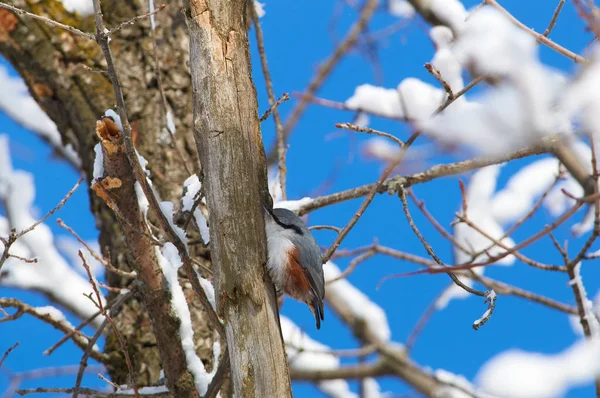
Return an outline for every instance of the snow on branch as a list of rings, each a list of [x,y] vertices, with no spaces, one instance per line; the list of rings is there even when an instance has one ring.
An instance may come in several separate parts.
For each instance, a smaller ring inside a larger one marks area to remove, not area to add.
[[[80,16],[85,17],[92,15],[94,13],[93,4],[92,0],[61,0],[65,9],[72,13],[78,13]]]
[[[292,370],[313,371],[320,371],[336,369],[340,368],[340,359],[334,354],[326,351],[330,351],[330,347],[316,341],[311,338],[292,321],[288,318],[284,316],[280,316],[280,324],[288,358],[289,365]],[[337,379],[333,380],[323,380],[316,383],[317,388],[332,398],[356,398],[359,396],[351,391],[347,381],[343,379]],[[382,396],[379,391],[379,384],[373,379],[368,377],[365,381],[369,390],[369,394],[365,395],[371,398],[377,398]]]
[[[91,357],[101,362],[107,362],[107,357],[94,345],[90,346],[93,342],[67,321],[63,313],[53,306],[33,307],[18,300],[13,298],[0,298],[0,307],[6,309],[13,308],[17,310],[14,314],[9,314],[0,318],[0,322],[4,322],[16,320],[24,314],[30,315],[63,332],[67,335],[72,335],[71,337],[74,343],[83,350],[89,350]]]
[[[56,246],[54,237],[49,227],[42,223],[17,238],[10,248],[10,254],[20,257],[8,257],[2,268],[0,279],[0,285],[32,290],[45,294],[53,301],[67,308],[80,317],[87,318],[96,312],[96,307],[82,294],[91,292],[91,288],[86,279],[70,265],[60,254]],[[25,171],[12,169],[7,138],[0,135],[0,200],[4,203],[7,217],[0,217],[0,236],[8,235],[12,227],[18,232],[26,230],[38,222],[32,215],[35,190],[33,175]],[[93,322],[97,326],[103,321],[103,317],[97,317]],[[36,262],[21,260],[35,258]]]
[[[16,122],[34,133],[47,142],[62,156],[78,169],[80,166],[81,162],[77,154],[71,145],[64,146],[59,132],[55,124],[40,107],[31,96],[26,85],[20,77],[12,77],[5,66],[0,65],[0,91],[2,94],[0,97],[0,111],[5,113]]]
[[[415,10],[413,6],[406,0],[389,0],[387,3],[388,11],[391,15],[408,19],[413,17],[415,14]]]
[[[382,341],[388,341],[391,337],[391,332],[385,312],[380,306],[375,303],[367,296],[345,279],[340,279],[330,284],[326,282],[335,279],[342,273],[338,267],[329,260],[323,267],[326,284],[326,297],[328,301],[338,301],[343,302],[346,310],[350,312],[355,320],[363,322],[365,328],[368,329],[371,335],[376,336]]]
[[[220,344],[216,340],[213,346],[213,352],[215,359],[212,373],[207,372],[201,360],[196,354],[194,346],[194,333],[189,308],[182,288],[179,283],[177,275],[178,269],[183,265],[177,249],[172,243],[167,242],[162,249],[155,248],[156,255],[168,285],[171,292],[171,305],[180,321],[179,330],[182,346],[184,351],[188,369],[192,375],[198,392],[202,395],[206,394],[209,385],[218,368],[217,363],[220,352]]]
[[[258,18],[262,18],[266,13],[265,9],[264,11],[265,3],[257,2],[259,1],[255,0],[253,2],[254,7],[256,11],[256,14]]]
[[[563,74],[545,66],[538,60],[536,38],[518,27],[501,12],[492,7],[484,6],[473,12],[465,23],[466,12],[460,2],[432,1],[429,7],[436,12],[436,18],[447,23],[453,29],[443,26],[433,27],[429,32],[437,50],[431,61],[430,71],[444,84],[445,90],[411,77],[404,79],[394,90],[365,84],[359,86],[345,104],[348,108],[399,119],[416,122],[416,126],[429,136],[444,143],[462,145],[484,154],[497,154],[521,148],[553,134],[572,135],[572,122],[582,109],[592,109],[598,90],[581,91],[600,82],[594,66],[588,67],[585,74],[572,85]],[[465,68],[496,79],[496,84],[478,96],[468,99],[462,96],[445,107],[452,94],[463,90],[462,72]],[[600,118],[596,125],[592,119],[597,116],[590,113],[589,117],[594,127],[593,131],[600,131]],[[566,91],[572,95],[561,96]]]
[[[477,384],[487,393],[500,397],[525,398],[552,398],[564,396],[569,389],[590,382],[600,375],[600,339],[579,341],[561,353],[553,355],[527,352],[519,350],[510,350],[499,354],[491,359],[482,367],[477,376]]]
[[[159,202],[159,207],[169,224],[171,228],[178,236],[180,240],[185,245],[186,251],[189,250],[187,238],[186,233],[182,228],[175,224],[174,217],[174,204],[169,201]]]
[[[432,0],[428,1],[431,11],[443,22],[449,26],[454,30],[458,30],[461,29],[464,22],[468,16],[468,13],[460,0]]]
[[[202,211],[202,210],[197,202],[199,199],[203,205],[207,205],[204,197],[200,198],[198,197],[200,194],[202,185],[197,175],[195,174],[187,178],[184,182],[184,191],[185,193],[182,199],[182,212],[188,211],[192,213],[204,244],[210,244],[210,235],[206,217]]]
[[[501,166],[497,164],[479,169],[471,178],[467,188],[465,200],[468,205],[467,214],[462,214],[473,221],[477,226],[496,239],[500,240],[504,236],[504,231],[501,225],[495,218],[490,210],[498,176]],[[499,254],[506,250],[494,245],[492,241],[465,223],[461,222],[454,226],[454,237],[457,243],[454,249],[454,260],[456,264],[463,264],[471,261],[479,262]],[[439,310],[445,308],[452,299],[469,297],[469,293],[457,285],[451,285],[440,297],[435,304]],[[500,260],[497,264],[510,265],[515,261],[514,256],[510,255]],[[470,287],[473,283],[472,279],[465,276],[457,276],[463,283]],[[500,241],[508,247],[514,246],[513,239],[505,238]],[[476,267],[473,271],[479,275],[483,274],[485,267]],[[467,253],[462,248],[468,249]],[[474,258],[472,254],[478,254]]]
[[[586,335],[596,340],[600,341],[600,322],[594,310],[594,305],[592,301],[588,299],[587,292],[583,284],[581,273],[581,263],[578,263],[573,266],[573,276],[569,283],[572,287],[577,300],[580,313],[580,320]]]
[[[498,78],[499,82],[495,87],[485,91],[481,96],[461,106],[453,105],[438,115],[421,121],[419,126],[436,138],[449,142],[463,144],[487,154],[503,152],[520,148],[556,132],[568,134],[571,130],[570,124],[564,113],[556,110],[560,94],[566,83],[565,77],[541,64],[537,57],[537,44],[534,38],[518,28],[499,12],[491,7],[484,7],[471,14],[460,30],[451,51],[463,67],[469,67],[477,73]]]
[[[435,398],[442,398],[500,398],[498,397],[493,397],[483,394],[479,391],[475,391],[474,387],[464,376],[455,374],[443,369],[437,369],[434,373],[436,378],[442,385],[436,393]]]

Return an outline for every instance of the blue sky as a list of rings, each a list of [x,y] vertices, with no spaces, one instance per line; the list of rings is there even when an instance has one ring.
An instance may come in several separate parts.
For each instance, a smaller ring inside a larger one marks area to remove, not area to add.
[[[475,297],[451,302],[447,309],[435,314],[417,342],[411,356],[421,366],[446,369],[472,380],[486,360],[503,351],[514,348],[545,353],[558,353],[578,339],[565,316],[557,311],[516,298],[500,296],[492,320],[477,332],[470,325],[485,309],[481,299]],[[356,19],[357,13],[342,2],[314,0],[265,0],[266,15],[261,19],[269,63],[276,93],[302,91],[315,73],[318,64],[331,54],[335,44],[327,28],[338,6],[342,10],[335,26],[338,41]],[[294,131],[288,154],[288,194],[291,199],[313,194],[334,172],[336,176],[327,193],[375,182],[383,166],[360,155],[360,144],[369,138],[357,134],[358,149],[346,133],[336,132],[335,123],[352,121],[354,114],[311,105]],[[317,96],[342,102],[352,95],[356,86],[367,82],[393,88],[404,78],[411,76],[434,82],[423,66],[433,56],[433,47],[426,33],[427,25],[418,18],[402,30],[379,43],[377,49],[383,75],[381,81],[375,76],[372,64],[359,52],[353,51],[344,58],[319,92]],[[444,275],[423,275],[387,281],[379,290],[375,285],[386,275],[418,269],[412,264],[377,256],[361,264],[348,279],[386,310],[394,341],[404,342],[422,313],[450,280]],[[33,134],[21,128],[0,111],[0,133],[10,136],[13,167],[34,172],[37,192],[36,203],[41,215],[56,205],[79,177],[64,162],[52,158],[50,150]],[[40,353],[60,338],[62,334],[25,315],[19,321],[2,324],[0,353],[17,340],[22,344],[6,359],[5,367],[13,371],[37,368],[78,364],[81,352],[70,343],[47,358]],[[381,194],[345,240],[342,247],[353,248],[369,244],[376,236],[382,244],[423,256],[427,255],[406,223],[399,198]],[[514,266],[487,269],[487,275],[570,304],[575,303],[566,276],[535,270],[517,261]],[[357,342],[326,306],[325,321],[320,331],[314,330],[314,319],[305,306],[288,299],[281,310],[318,341],[336,348],[353,348]],[[417,186],[414,191],[441,223],[448,228],[461,201],[456,176]],[[578,18],[571,2],[567,3],[550,38],[581,55],[592,37]],[[506,1],[501,4],[527,25],[538,31],[545,30],[558,0]],[[80,189],[58,214],[86,240],[97,236],[85,189]],[[354,200],[312,213],[308,223],[344,226],[360,205],[361,200]],[[414,220],[442,260],[452,264],[452,248],[414,208]],[[460,159],[466,154],[442,155],[423,137],[415,144],[426,149],[426,155],[420,163],[406,166],[410,172],[442,162]],[[561,261],[548,238],[522,252],[541,261],[557,264]],[[512,237],[518,242],[530,236],[553,219],[543,208]],[[541,46],[539,55],[544,63],[569,73],[577,70],[572,61]],[[256,49],[252,42],[253,74],[259,97],[260,114],[269,107]],[[75,374],[23,382],[22,387],[74,386]],[[373,127],[406,139],[412,130],[404,124],[371,118]],[[583,274],[588,292],[593,297],[600,287],[600,272],[589,262],[584,265]],[[34,306],[47,302],[39,295],[0,287],[0,297],[17,297]],[[402,394],[412,391],[396,379],[386,378],[381,381],[382,390]],[[379,12],[370,24],[372,32],[396,22],[396,18]],[[573,252],[581,245],[581,239],[573,238],[567,226],[558,229],[556,235],[559,242],[568,239]],[[503,167],[499,182],[501,186],[516,170],[531,160],[520,160]],[[296,383],[293,389],[297,397],[320,396],[310,384]],[[270,148],[274,135],[273,122],[269,120],[262,125],[266,147]],[[570,391],[568,397],[589,396],[594,392],[590,385]],[[314,234],[323,247],[333,240],[332,232],[320,231]],[[94,373],[84,379],[84,386],[103,386]],[[293,105],[293,99],[279,107],[285,119]],[[64,234],[52,217],[48,223],[57,236]],[[5,390],[8,379],[0,371],[0,392]],[[466,7],[476,6],[476,1],[463,1]],[[338,261],[340,268],[347,267],[348,261]],[[467,182],[468,175],[458,177]]]

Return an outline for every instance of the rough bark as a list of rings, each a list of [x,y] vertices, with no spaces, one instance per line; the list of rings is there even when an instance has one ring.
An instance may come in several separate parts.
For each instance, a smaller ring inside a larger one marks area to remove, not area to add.
[[[265,155],[258,122],[256,91],[251,76],[249,49],[246,27],[247,0],[191,0],[186,16],[190,34],[190,63],[192,76],[194,119],[194,135],[202,162],[211,226],[211,256],[215,270],[218,312],[224,320],[230,355],[233,385],[236,397],[291,397],[289,373],[278,321],[278,311],[273,286],[266,270],[266,242],[261,200],[268,201]]]
[[[190,78],[187,62],[189,58],[188,34],[182,13],[182,1],[173,1],[157,16],[157,36],[166,100],[173,113],[177,129],[177,140],[185,155],[183,160],[174,149],[167,132],[154,70],[155,65],[148,20],[140,20],[136,24],[125,27],[113,36],[111,43],[126,97],[127,109],[134,128],[135,143],[138,150],[149,162],[154,185],[162,199],[178,203],[182,192],[182,183],[188,176],[181,161],[186,161],[194,172],[198,172],[199,166],[191,132],[191,97]],[[94,131],[97,118],[116,103],[108,76],[84,69],[82,65],[95,69],[104,69],[106,65],[98,45],[94,42],[47,25],[42,22],[15,15],[8,11],[0,10],[0,53],[7,58],[24,79],[32,95],[57,125],[65,143],[72,143],[82,160],[82,168],[90,181],[93,167],[93,146],[97,142]],[[157,384],[162,366],[157,344],[148,315],[139,301],[131,300],[115,320],[126,341],[134,366],[138,386]],[[101,247],[108,247],[113,265],[125,270],[131,270],[131,259],[120,227],[112,212],[92,192],[91,205],[100,234]],[[83,18],[74,16],[65,11],[60,0],[27,1],[9,0],[15,6],[77,27],[86,32],[94,33],[93,17]],[[188,295],[196,339],[196,352],[205,363],[212,367],[212,352],[213,334],[193,293],[184,286]],[[147,1],[121,2],[106,0],[103,3],[105,19],[111,27],[147,11]],[[111,378],[118,384],[127,383],[128,373],[123,354],[114,334],[110,330],[107,335],[105,351],[112,359],[108,366]],[[106,277],[110,285],[121,286],[129,282],[109,272]]]
[[[131,257],[131,261],[138,275],[140,295],[151,320],[152,328],[156,339],[169,389],[177,397],[199,397],[192,375],[188,372],[186,360],[179,334],[179,319],[172,314],[174,310],[171,305],[171,296],[167,287],[159,264],[151,231],[139,207],[134,185],[136,181],[124,149],[122,133],[115,129],[114,123],[108,120],[98,122],[97,133],[101,141],[104,161],[104,178],[94,181],[92,188],[109,206],[118,216]]]

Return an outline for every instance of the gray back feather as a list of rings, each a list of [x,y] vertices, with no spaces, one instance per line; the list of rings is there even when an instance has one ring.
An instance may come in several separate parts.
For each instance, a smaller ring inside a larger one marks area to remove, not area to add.
[[[298,231],[302,232],[301,237],[294,234],[291,240],[294,245],[299,248],[300,257],[299,260],[301,265],[305,270],[309,277],[309,281],[318,298],[322,302],[325,295],[324,283],[323,264],[320,249],[316,241],[304,222],[290,210],[281,208],[274,208],[273,212],[280,222],[288,226],[293,226]]]

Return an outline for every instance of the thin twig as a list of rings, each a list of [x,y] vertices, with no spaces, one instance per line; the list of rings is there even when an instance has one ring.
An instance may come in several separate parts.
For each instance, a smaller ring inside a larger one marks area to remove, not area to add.
[[[106,376],[102,375],[102,373],[98,373],[97,375],[99,379],[100,379],[116,389],[119,389],[120,387],[120,386],[113,382],[109,380]]]
[[[141,19],[148,18],[158,13],[164,9],[166,8],[166,4],[160,4],[154,11],[139,15],[134,17],[127,21],[121,23],[117,26],[109,30],[108,34],[109,36],[116,32],[117,31],[128,25],[132,25],[134,24]]]
[[[530,156],[549,152],[552,145],[550,141],[546,144],[533,146],[505,155],[497,157],[480,157],[458,162],[447,164],[439,164],[425,171],[411,175],[394,177],[387,180],[378,188],[378,193],[396,193],[402,187],[407,188],[411,186],[427,182],[441,177],[459,174],[491,165],[503,163],[510,160],[514,160]],[[369,184],[358,187],[316,198],[300,207],[296,213],[302,215],[314,210],[330,205],[364,196],[368,194],[373,188],[375,184]]]
[[[59,203],[42,218],[27,228],[17,233],[13,228],[11,231],[8,238],[2,238],[2,242],[4,246],[2,256],[0,256],[0,271],[6,261],[10,256],[17,257],[9,254],[9,250],[12,245],[21,237],[30,232],[34,229],[39,225],[47,220],[51,216],[61,208],[65,205],[68,200],[74,193],[84,179],[82,176],[75,185],[63,198]],[[25,261],[30,262],[31,261],[19,258]],[[30,260],[33,262],[37,262],[37,260]]]
[[[493,246],[497,246],[505,250],[511,250],[511,248],[505,244],[500,240],[494,238],[488,233],[475,224],[469,219],[462,214],[456,213],[456,217],[462,222],[466,224],[471,228],[492,242],[493,242]],[[530,259],[521,254],[515,250],[512,250],[512,254],[520,260],[527,264],[539,269],[551,271],[558,271],[563,272],[567,271],[566,266],[550,265],[544,264]]]
[[[314,225],[309,227],[309,230],[330,230],[339,233],[342,231],[342,228],[337,227],[328,225]]]
[[[327,281],[326,284],[330,284],[342,279],[346,278],[350,273],[352,273],[359,264],[364,261],[376,254],[376,249],[371,250],[364,253],[352,260],[347,268],[336,277]]]
[[[569,259],[566,249],[560,246],[560,245],[554,236],[555,235],[551,232],[550,231],[549,236],[553,244],[562,257],[565,264],[569,263]]]
[[[78,253],[89,279],[89,281],[96,295],[97,303],[89,297],[91,301],[95,303],[105,318],[110,324],[118,340],[124,355],[130,376],[130,382],[134,391],[136,398],[139,398],[139,394],[135,379],[133,366],[123,337],[110,315],[103,305],[102,300],[102,296],[100,293],[89,266],[82,251],[80,249]],[[73,398],[77,398],[77,392],[74,391]]]
[[[7,349],[0,360],[0,369],[8,356],[8,355],[21,343],[17,342]]]
[[[582,200],[579,201],[552,223],[546,226],[540,231],[536,233],[531,237],[512,247],[508,250],[502,252],[495,256],[490,256],[488,259],[478,263],[467,263],[461,264],[451,267],[452,271],[459,270],[465,270],[493,264],[505,257],[516,252],[538,240],[555,229],[569,218],[582,207],[585,202]],[[443,273],[448,271],[446,269],[438,268],[436,269],[431,269],[427,270],[427,273]],[[415,273],[423,273],[418,271]]]
[[[543,36],[548,37],[551,32],[554,28],[556,24],[559,15],[565,3],[565,0],[559,0],[559,2],[554,12],[550,22],[543,34]]]
[[[264,41],[263,33],[255,7],[250,7],[251,16],[255,30],[256,40],[268,97],[270,107],[260,119],[260,122],[264,121],[272,112],[276,131],[276,143],[278,158],[278,164],[279,176],[283,200],[287,200],[286,177],[287,172],[286,165],[286,154],[284,128],[279,114],[278,107],[282,102],[289,99],[289,96],[286,92],[280,99],[276,101],[274,91],[272,78],[268,66]]]
[[[417,207],[425,217],[443,237],[447,239],[457,248],[466,254],[472,255],[472,251],[467,248],[462,244],[440,224],[437,220],[427,209],[423,200],[419,200],[413,192],[412,189],[407,189],[408,194],[411,199]],[[463,194],[463,200],[462,204],[463,212],[467,209],[468,205]]]
[[[363,127],[350,123],[335,123],[335,127],[343,129],[351,130],[359,132],[363,132],[380,136],[388,138],[394,141],[401,149],[405,146],[404,142],[391,134],[380,131],[367,127]]]
[[[488,308],[482,316],[474,322],[472,326],[474,330],[477,330],[488,322],[492,315],[495,309],[496,298],[497,298],[495,291],[491,290],[485,292],[485,298],[484,303],[488,303]]]
[[[408,208],[408,204],[406,198],[406,193],[404,189],[401,189],[398,195],[402,201],[403,209],[409,225],[427,252],[439,266],[443,267],[455,284],[462,288],[464,290],[472,294],[483,297],[484,297],[486,293],[472,288],[463,283],[452,271],[448,271],[447,269],[455,267],[449,267],[436,255],[431,246],[425,239],[414,222]]]
[[[58,219],[57,224],[71,233],[87,250],[90,254],[95,259],[103,265],[110,271],[120,276],[128,278],[135,278],[137,274],[136,275],[136,271],[128,272],[118,269],[112,265],[109,258],[106,260],[92,249],[72,228],[65,224],[62,219]]]
[[[266,110],[260,118],[258,121],[263,122],[268,119],[268,118],[275,109],[279,107],[280,104],[290,99],[289,95],[288,93],[284,93],[270,108]]]
[[[473,273],[472,278],[484,285],[486,288],[491,289],[502,295],[510,295],[524,299],[570,314],[577,314],[577,310],[576,308],[547,297],[531,292],[515,286]]]
[[[75,386],[72,390],[72,398],[77,398],[79,394],[82,380],[85,369],[87,366],[87,361],[89,357],[93,350],[93,348],[97,341],[102,335],[105,328],[108,324],[108,318],[105,319],[100,326],[90,341],[89,340],[88,346],[83,355],[80,361],[79,371],[78,372]]]
[[[454,99],[455,96],[451,87],[449,83],[442,77],[440,72],[431,64],[428,62],[426,63],[425,64],[425,69],[439,81],[448,95],[448,99]]]
[[[270,107],[260,119],[260,122],[264,121],[272,112],[276,131],[276,143],[278,158],[278,171],[282,195],[282,200],[287,200],[287,182],[286,153],[284,127],[279,114],[278,107],[282,102],[289,100],[289,96],[286,92],[280,99],[276,101],[273,86],[272,78],[268,66],[262,28],[259,21],[255,6],[250,6],[251,16],[255,28],[256,40],[263,73]]]
[[[408,336],[405,345],[405,349],[408,356],[411,351],[419,336],[424,329],[426,325],[437,310],[437,303],[439,299],[444,293],[452,284],[450,284],[439,292],[425,310],[418,320],[413,329]]]
[[[62,29],[70,32],[85,38],[89,40],[95,40],[95,36],[92,34],[84,32],[72,26],[61,23],[46,17],[35,14],[13,6],[2,2],[0,2],[0,8],[3,8],[12,11],[17,14],[41,21],[48,25]]]
[[[101,295],[95,282],[95,278],[94,278],[90,268],[85,257],[84,258],[83,252],[79,249],[78,254],[82,262],[87,274],[89,279],[89,283],[91,284],[94,291],[96,295],[97,302],[95,302],[96,306],[97,306],[99,311],[105,316],[105,310],[102,302],[104,297]]]
[[[337,249],[345,237],[358,221],[372,201],[377,193],[379,189],[392,172],[402,161],[407,150],[411,143],[407,143],[402,149],[396,160],[392,161],[383,172],[376,183],[372,185],[370,192],[366,196],[362,204],[345,227],[338,235],[323,257],[323,263],[326,263]]]
[[[65,196],[59,203],[56,207],[51,210],[41,219],[28,228],[24,230],[17,234],[17,238],[21,237],[32,230],[40,224],[44,222],[57,211],[65,205],[68,200],[74,193],[83,181],[84,179],[82,176],[75,185]]]
[[[485,79],[485,76],[479,76],[473,80],[461,90],[454,94],[453,98],[448,97],[446,101],[441,105],[438,108],[433,114],[432,117],[440,113],[454,102],[465,94],[478,84]]]
[[[207,392],[203,398],[216,398],[218,395],[221,388],[222,384],[230,370],[230,360],[228,347],[226,347],[216,372],[208,387]]]
[[[4,318],[0,319],[0,323],[16,320],[24,314],[30,315],[44,322],[65,333],[73,332],[73,340],[75,344],[83,350],[87,350],[91,345],[88,341],[88,337],[79,331],[74,329],[68,324],[54,318],[48,314],[40,313],[37,309],[14,298],[0,298],[0,307],[9,308],[16,308],[17,312]],[[92,350],[91,354],[93,358],[99,362],[104,363],[108,362],[108,356],[105,354],[97,350]]]
[[[37,263],[38,261],[38,259],[37,258],[29,259],[16,255],[12,254],[8,254],[8,257],[11,257],[17,259],[26,263]]]
[[[102,313],[99,310],[93,314],[77,326],[71,331],[67,333],[56,343],[48,349],[44,351],[44,355],[51,355],[54,351],[71,338],[80,330],[92,322]],[[109,302],[104,306],[107,311],[113,307],[119,307],[134,295],[135,284],[128,293],[122,294],[118,296]]]
[[[543,44],[562,55],[567,57],[577,63],[585,63],[586,61],[584,58],[547,38],[545,35],[536,32],[522,23],[503,7],[495,0],[484,0],[484,3],[493,7],[502,13],[515,25],[519,28],[535,37],[537,41]]]
[[[81,387],[77,388],[41,388],[29,389],[22,389],[14,391],[21,396],[32,394],[49,393],[59,393],[63,394],[72,393],[77,390],[79,392],[88,396],[98,398],[130,398],[132,395],[128,393],[105,392],[96,390],[91,388]],[[171,397],[173,393],[165,392],[160,392],[158,393],[144,394],[144,397]]]
[[[328,59],[323,62],[318,68],[316,73],[305,91],[305,95],[309,98],[314,96],[314,95],[332,72],[337,64],[348,51],[357,43],[359,36],[365,29],[369,21],[374,14],[379,0],[367,0],[357,20],[351,28],[346,36],[338,45]],[[283,132],[285,138],[287,138],[306,109],[307,104],[307,100],[302,98],[293,109],[290,116],[286,121]],[[274,160],[270,154],[269,160]],[[273,149],[268,153],[274,154]]]

